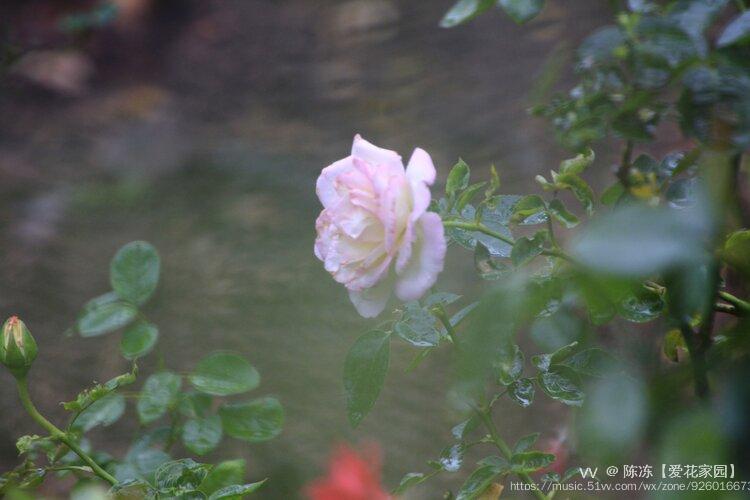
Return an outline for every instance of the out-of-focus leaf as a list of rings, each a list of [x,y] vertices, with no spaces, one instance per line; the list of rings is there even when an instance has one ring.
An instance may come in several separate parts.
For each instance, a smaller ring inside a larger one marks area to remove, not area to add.
[[[545,453],[538,451],[524,451],[526,452],[515,453],[511,459],[511,470],[516,473],[531,473],[548,466],[555,460],[555,456],[551,454]]]
[[[601,200],[602,204],[610,206],[616,204],[625,193],[625,190],[621,182],[617,181],[609,187],[603,192],[601,196]]]
[[[208,500],[233,499],[243,498],[243,496],[251,494],[258,490],[264,485],[267,480],[265,479],[258,482],[240,485],[232,485],[224,487],[216,491],[209,496]]]
[[[407,342],[417,347],[433,347],[439,344],[439,332],[436,326],[436,320],[435,316],[425,309],[415,300],[406,304],[404,313],[401,319],[394,324],[394,332],[401,338]]]
[[[85,432],[99,425],[108,426],[114,423],[123,415],[125,408],[125,398],[120,394],[113,393],[103,397],[94,402],[78,415],[74,423],[75,428]]]
[[[717,40],[717,47],[724,47],[740,43],[743,43],[750,39],[750,11],[745,11],[738,16],[731,22],[726,27]]]
[[[535,387],[531,379],[525,378],[518,378],[509,388],[508,396],[522,407],[529,407],[533,402],[535,394]]]
[[[724,260],[737,269],[745,275],[750,277],[750,230],[741,230],[730,234],[726,241],[722,252],[722,256]]]
[[[572,369],[576,372],[581,375],[596,377],[600,377],[613,370],[616,364],[616,360],[609,354],[605,351],[599,348],[590,348],[579,352],[560,362],[564,365]]]
[[[406,490],[423,482],[429,477],[422,473],[412,473],[414,472],[405,474],[399,483],[399,484],[393,492],[394,495],[399,495],[403,494]]]
[[[459,470],[463,464],[466,447],[463,443],[457,443],[445,448],[441,453],[438,463],[442,469],[448,472],[454,472]]]
[[[502,349],[495,361],[494,367],[499,383],[503,385],[510,385],[522,374],[524,365],[524,357],[523,353],[517,345],[513,345],[506,349]]]
[[[523,24],[535,18],[542,10],[545,4],[545,0],[498,0],[498,3],[503,10],[518,24]]]
[[[279,435],[282,431],[284,419],[284,413],[283,408],[278,400],[272,397],[263,397],[248,402],[226,403],[220,407],[219,412],[224,432],[231,437],[249,442],[260,442],[269,440]]]
[[[137,312],[136,308],[129,304],[120,301],[114,293],[109,293],[91,300],[85,305],[76,322],[76,328],[82,337],[90,337],[97,336],[112,332],[129,324],[137,316]]]
[[[591,188],[582,178],[575,174],[571,173],[560,173],[555,180],[556,185],[562,188],[569,189],[582,204],[590,215],[593,211],[593,204],[594,194]]]
[[[540,372],[537,378],[539,385],[548,396],[567,405],[576,406],[583,405],[584,395],[580,387],[580,381],[578,376],[574,371],[567,367],[558,365],[554,365],[547,371]]]
[[[373,330],[366,333],[357,339],[347,355],[344,366],[344,388],[346,393],[348,417],[351,425],[355,428],[372,408],[382,388],[389,365],[390,353],[390,336],[387,332]]]
[[[664,308],[664,303],[663,299],[658,293],[645,289],[638,289],[638,290],[624,296],[618,304],[618,314],[629,321],[639,323],[643,323],[651,321],[661,315]]]
[[[496,0],[459,0],[445,15],[440,22],[440,26],[444,28],[451,28],[467,21],[490,9]]]
[[[461,487],[456,497],[456,500],[472,500],[477,498],[491,483],[495,476],[503,472],[501,468],[495,465],[483,465],[474,470]]]
[[[482,242],[477,242],[475,247],[474,260],[475,268],[478,274],[482,279],[489,280],[496,280],[501,278],[504,274],[508,273],[511,269],[510,267],[494,259],[490,254],[486,246]]]
[[[112,260],[110,267],[110,278],[113,289],[120,298],[133,304],[143,304],[154,292],[158,283],[160,270],[160,258],[155,248],[149,243],[142,241],[134,241],[120,248]]]
[[[156,420],[166,413],[169,408],[176,404],[178,395],[182,384],[182,380],[180,376],[174,373],[168,371],[164,371],[151,375],[145,382],[136,406],[141,423],[146,424]]]
[[[540,230],[531,238],[521,237],[516,240],[511,252],[511,259],[516,268],[529,262],[544,251],[544,246],[549,240],[549,232],[546,230]]]
[[[671,361],[677,363],[680,359],[680,353],[682,350],[683,353],[687,351],[687,347],[683,336],[679,329],[671,329],[665,336],[663,344],[663,354]]]
[[[517,441],[513,449],[513,453],[516,454],[528,451],[536,442],[541,434],[537,432],[524,436]]]
[[[566,228],[572,228],[578,225],[580,221],[574,214],[568,211],[561,200],[557,199],[553,199],[548,206],[548,210],[551,216]]]
[[[208,496],[222,488],[236,484],[244,483],[246,463],[244,459],[237,459],[220,462],[211,469],[208,474],[201,483],[199,489]]]
[[[244,393],[256,388],[260,382],[260,376],[256,369],[245,359],[240,355],[229,352],[216,352],[208,355],[199,362],[189,379],[194,388],[205,393],[220,396],[225,396]]]
[[[203,455],[216,448],[221,440],[222,436],[222,428],[221,419],[216,415],[210,415],[205,418],[195,419],[191,419],[185,422],[182,429],[182,441],[187,449],[198,455]]]
[[[146,321],[137,321],[126,328],[121,339],[120,348],[122,355],[127,359],[132,360],[144,356],[150,352],[156,344],[158,337],[158,328],[154,325]]]
[[[577,316],[568,309],[563,307],[551,315],[541,317],[536,319],[532,324],[530,333],[533,340],[543,351],[554,351],[572,343],[581,338],[585,330],[584,322]]]
[[[589,148],[584,152],[571,159],[567,159],[561,162],[559,170],[560,174],[581,174],[586,168],[592,164],[595,158],[595,155],[593,150]]]

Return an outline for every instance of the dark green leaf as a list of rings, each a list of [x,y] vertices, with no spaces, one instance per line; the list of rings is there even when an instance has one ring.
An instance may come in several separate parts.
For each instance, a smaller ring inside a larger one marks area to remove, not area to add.
[[[485,182],[480,182],[471,185],[464,190],[458,198],[455,205],[456,211],[460,213],[463,209],[479,192],[487,183]]]
[[[156,344],[158,337],[158,328],[151,323],[141,320],[130,325],[123,333],[120,345],[120,349],[123,356],[127,359],[132,360],[144,356],[150,352]]]
[[[528,451],[514,454],[511,459],[511,470],[516,473],[531,473],[548,466],[555,460],[555,455],[545,453],[538,451]]]
[[[750,11],[745,11],[728,24],[717,40],[717,47],[724,47],[739,43],[746,42],[750,37]]]
[[[209,394],[220,396],[226,396],[244,393],[256,388],[260,382],[260,376],[256,369],[240,355],[229,352],[215,352],[207,356],[200,361],[193,372],[189,377],[191,384],[199,391]]]
[[[134,304],[143,304],[154,292],[158,283],[160,268],[160,258],[155,248],[149,243],[142,241],[134,241],[122,247],[113,258],[110,267],[110,278],[113,289],[120,298]]]
[[[197,463],[191,459],[182,459],[168,462],[167,462],[158,467],[155,474],[155,480],[158,487],[162,489],[176,488],[189,489],[197,489],[206,476],[211,466]]]
[[[487,280],[495,280],[499,279],[510,271],[510,267],[494,259],[485,245],[480,242],[476,242],[474,257],[474,262],[476,271],[481,278]]]
[[[185,422],[182,431],[182,441],[187,449],[198,455],[202,455],[216,448],[221,440],[222,436],[222,428],[221,419],[216,415],[210,415],[206,417],[198,419],[191,419]]]
[[[506,386],[512,384],[522,374],[524,365],[524,355],[517,345],[513,345],[510,349],[503,349],[493,364],[494,369],[499,383]]]
[[[450,28],[467,21],[473,18],[492,7],[496,0],[459,0],[445,15],[439,25],[444,28]]]
[[[464,439],[469,433],[479,427],[480,421],[479,417],[473,416],[454,426],[451,430],[451,432],[454,438],[460,440]]]
[[[209,495],[222,488],[233,485],[243,483],[245,479],[245,474],[246,462],[242,459],[237,459],[221,462],[214,466],[202,482],[199,489],[207,495]]]
[[[538,232],[531,238],[521,237],[516,240],[511,252],[511,260],[517,268],[529,262],[539,255],[543,252],[545,243],[549,240],[549,233],[546,229]]]
[[[76,322],[76,328],[82,337],[90,337],[102,335],[114,331],[127,325],[137,316],[137,312],[136,308],[126,303],[119,301],[115,294],[109,293],[93,299],[85,305]]]
[[[624,296],[618,304],[618,313],[624,318],[629,321],[639,323],[649,322],[657,318],[662,312],[664,308],[664,301],[661,295],[650,290],[644,289],[640,289]]]
[[[167,410],[175,404],[182,384],[182,380],[180,376],[172,372],[164,371],[150,376],[145,382],[136,406],[139,417],[142,424],[146,424],[155,421],[167,412]]]
[[[553,199],[548,206],[549,213],[553,217],[566,228],[572,228],[578,225],[580,221],[573,213],[569,212],[560,199]]]
[[[356,427],[372,408],[382,388],[389,365],[390,351],[390,336],[386,331],[372,330],[358,338],[348,353],[344,366],[344,387],[346,395],[349,420],[352,426]]]
[[[220,407],[219,411],[224,431],[229,436],[249,442],[259,442],[269,440],[281,434],[284,420],[284,411],[278,400],[272,397],[264,397],[249,402],[239,403],[226,403]]]
[[[567,405],[576,406],[581,406],[584,399],[584,395],[580,388],[580,383],[578,375],[568,367],[562,366],[552,366],[548,371],[539,373],[537,379],[541,387],[548,396]]]
[[[569,358],[576,350],[578,345],[578,341],[575,341],[558,349],[554,352],[549,354],[537,355],[532,357],[532,362],[540,371],[547,371],[551,365],[562,362]]]
[[[421,307],[418,302],[414,301],[406,304],[403,316],[394,326],[394,331],[400,338],[417,347],[432,347],[438,345],[439,339],[439,332],[436,328],[436,318],[427,310]]]
[[[516,454],[528,451],[536,442],[541,434],[537,432],[524,436],[517,441],[513,449],[513,453]]]
[[[456,497],[456,500],[472,500],[478,498],[491,483],[494,478],[502,471],[497,465],[487,465],[483,465],[473,471],[463,484]]]
[[[505,12],[518,24],[523,24],[535,18],[542,10],[544,8],[545,0],[498,0],[498,3]]]
[[[99,399],[86,408],[76,419],[74,423],[74,427],[85,432],[99,425],[108,426],[117,421],[123,415],[125,408],[125,400],[123,396],[119,394],[114,393],[105,396]]]
[[[244,495],[248,495],[258,490],[264,485],[267,480],[265,479],[258,482],[241,485],[231,485],[220,489],[216,491],[209,496],[209,500],[229,499],[230,498],[235,499],[242,498]]]
[[[522,407],[529,407],[533,402],[535,394],[535,387],[531,379],[525,378],[520,378],[509,387],[509,396],[512,399]]]
[[[212,397],[208,394],[196,392],[182,393],[179,403],[179,410],[182,415],[188,418],[196,418],[203,417],[207,414],[211,407]]]

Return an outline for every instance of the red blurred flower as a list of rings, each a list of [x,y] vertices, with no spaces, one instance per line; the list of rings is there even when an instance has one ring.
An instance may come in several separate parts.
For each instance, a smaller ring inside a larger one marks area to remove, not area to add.
[[[312,481],[306,488],[307,496],[312,500],[388,500],[392,498],[383,489],[380,483],[380,466],[379,453],[375,447],[370,447],[361,454],[345,446],[340,446],[331,457],[328,476]]]
[[[541,473],[555,472],[561,475],[565,472],[570,452],[567,441],[567,432],[562,431],[554,438],[550,438],[544,441],[540,447],[545,453],[549,453],[555,455],[556,458],[554,462],[547,467],[538,471]]]

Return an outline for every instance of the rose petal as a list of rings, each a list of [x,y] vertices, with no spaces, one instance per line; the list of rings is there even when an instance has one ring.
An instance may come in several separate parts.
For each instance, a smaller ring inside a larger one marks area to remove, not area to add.
[[[396,295],[402,300],[406,301],[419,299],[435,282],[438,275],[442,270],[447,246],[445,241],[443,224],[439,215],[433,212],[427,212],[420,217],[415,228],[417,237],[413,245],[411,258],[398,277],[396,284]]]
[[[381,165],[396,169],[403,172],[403,165],[401,157],[394,151],[377,147],[364,139],[358,134],[354,138],[352,148],[352,156],[368,162],[373,167]]]
[[[341,195],[336,188],[336,181],[338,176],[354,168],[353,160],[351,156],[337,161],[323,169],[316,183],[316,192],[323,206],[328,209],[335,207],[342,199]]]
[[[431,185],[434,183],[436,176],[436,170],[430,155],[427,152],[420,148],[416,148],[412,154],[407,167],[406,172],[407,177],[412,181],[417,182],[422,182]]]
[[[351,301],[360,315],[366,318],[376,317],[384,310],[391,293],[393,283],[391,278],[384,279],[374,287],[359,291],[349,290],[349,296]]]

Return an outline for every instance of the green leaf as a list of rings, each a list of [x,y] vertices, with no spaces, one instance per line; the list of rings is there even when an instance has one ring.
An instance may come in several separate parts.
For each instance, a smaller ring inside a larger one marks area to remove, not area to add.
[[[621,298],[617,305],[617,312],[624,318],[629,321],[639,323],[643,323],[651,321],[660,316],[663,311],[665,306],[663,297],[659,294],[653,291],[641,288],[627,294]]]
[[[745,275],[750,277],[750,230],[740,230],[729,235],[724,245],[722,257],[725,261]]]
[[[479,192],[488,182],[483,181],[483,182],[476,183],[469,186],[463,191],[456,202],[455,209],[456,207],[456,211],[460,213],[463,209]]]
[[[198,392],[189,392],[181,394],[180,400],[178,405],[180,413],[187,418],[198,418],[206,416],[211,408],[211,406],[213,399],[210,395]]]
[[[561,224],[565,227],[570,229],[578,225],[580,221],[573,213],[569,212],[560,199],[553,199],[548,206],[549,214]]]
[[[164,371],[151,375],[145,382],[136,406],[139,419],[142,424],[147,424],[156,420],[166,413],[168,409],[172,407],[176,403],[182,383],[181,377],[174,373],[168,371]]]
[[[89,301],[84,307],[76,322],[76,329],[82,337],[92,337],[101,335],[112,332],[129,324],[137,315],[137,309],[131,305],[120,301],[114,293],[109,293]]]
[[[160,268],[160,258],[155,248],[149,243],[142,241],[134,241],[120,248],[112,260],[110,267],[110,279],[112,287],[119,297],[131,303],[140,305],[146,302],[154,292],[158,283]]]
[[[516,240],[511,252],[511,259],[514,265],[518,267],[528,263],[543,252],[545,243],[549,240],[549,234],[547,230],[538,231],[532,238],[521,237]]]
[[[509,397],[512,399],[522,407],[529,407],[533,402],[535,394],[535,387],[531,379],[525,378],[520,378],[509,387]]]
[[[552,366],[548,371],[539,373],[537,379],[540,386],[548,396],[567,405],[574,406],[581,406],[585,397],[580,387],[580,383],[578,375],[568,367],[562,366]]]
[[[687,352],[687,347],[683,335],[679,329],[671,329],[665,336],[663,346],[664,355],[672,362],[679,362],[680,358],[680,352]]]
[[[231,485],[218,490],[209,496],[209,500],[230,499],[228,498],[236,499],[241,498],[245,495],[248,495],[258,490],[266,483],[267,479],[258,482],[241,485]]]
[[[97,426],[109,426],[118,420],[123,415],[125,408],[125,400],[122,395],[114,393],[105,396],[99,399],[94,402],[79,414],[74,423],[75,428],[85,432]]]
[[[590,215],[593,211],[593,205],[594,193],[590,186],[580,177],[575,174],[569,173],[560,173],[555,180],[555,184],[560,188],[571,190],[575,196],[582,204]]]
[[[195,419],[191,419],[185,422],[182,431],[182,441],[187,449],[198,455],[202,455],[216,448],[222,438],[222,428],[221,419],[216,415],[210,415],[205,418]]]
[[[625,193],[625,189],[620,181],[617,181],[606,189],[602,194],[600,200],[602,204],[609,206],[615,205]]]
[[[593,163],[595,156],[593,150],[587,149],[586,151],[573,158],[565,160],[561,162],[559,170],[561,174],[573,174],[577,175],[582,173],[585,169]]]
[[[599,348],[590,348],[577,353],[560,363],[570,368],[581,375],[596,377],[600,377],[612,370],[617,364],[616,360],[609,354],[605,351]]]
[[[423,482],[429,477],[422,473],[408,473],[404,475],[399,484],[393,492],[394,495],[398,495],[403,494],[406,490]]]
[[[407,342],[417,347],[430,347],[437,346],[439,341],[439,332],[436,327],[436,318],[428,311],[422,308],[418,302],[413,301],[405,304],[405,310],[403,316],[394,326],[394,332],[401,338]]]
[[[542,10],[545,4],[545,0],[498,0],[498,3],[503,10],[518,24],[523,24],[535,18]]]
[[[347,355],[344,366],[344,386],[347,402],[348,417],[352,427],[356,427],[372,408],[382,388],[389,364],[390,352],[390,336],[387,332],[373,330],[366,333],[357,339]]]
[[[511,470],[516,473],[531,473],[548,466],[555,460],[555,455],[541,452],[539,451],[528,451],[514,454],[511,459]]]
[[[554,353],[538,355],[532,357],[532,363],[541,371],[548,371],[551,365],[562,362],[569,358],[575,351],[578,345],[578,341],[575,341],[558,349]]]
[[[282,431],[284,420],[284,411],[278,400],[272,397],[262,397],[249,402],[233,403],[226,403],[220,407],[219,413],[225,433],[232,437],[249,442],[260,442],[269,440],[279,435]]]
[[[453,293],[447,292],[437,292],[432,294],[431,294],[426,298],[424,300],[424,306],[427,308],[437,305],[447,306],[455,302],[461,298],[461,296]]]
[[[84,390],[78,394],[75,400],[62,403],[65,410],[69,411],[80,412],[98,400],[111,393],[123,386],[131,384],[136,381],[137,370],[137,366],[134,365],[131,372],[117,376],[102,384],[97,384],[90,388]]]
[[[126,359],[133,360],[146,355],[153,349],[158,339],[158,329],[154,324],[141,320],[130,325],[123,333],[120,345],[120,349],[122,354]]]
[[[461,440],[465,438],[469,433],[477,428],[481,424],[480,420],[477,416],[473,416],[463,421],[456,425],[451,429],[451,433],[454,438]]]
[[[210,468],[209,465],[197,463],[190,458],[166,462],[158,467],[155,474],[155,481],[158,487],[162,489],[180,488],[185,490],[198,488],[207,475]]]
[[[739,43],[747,42],[750,38],[750,11],[745,11],[728,24],[717,40],[717,46],[721,48]]]
[[[197,365],[193,372],[188,379],[195,389],[208,394],[220,396],[226,396],[244,393],[256,388],[260,382],[260,376],[256,369],[240,355],[229,352],[214,352],[203,358]]]
[[[472,500],[477,498],[485,491],[492,481],[502,470],[497,465],[485,464],[474,470],[461,487],[456,497],[456,500]]]
[[[211,469],[198,488],[207,495],[210,495],[216,491],[231,485],[243,483],[245,479],[245,474],[246,462],[242,459],[238,459],[220,462]]]
[[[514,223],[531,224],[536,224],[546,222],[547,218],[546,209],[546,205],[543,199],[537,195],[527,195],[520,199],[513,207],[512,215],[510,221]]]
[[[470,167],[461,159],[452,167],[452,168],[448,175],[446,183],[446,194],[452,198],[459,192],[467,188],[470,177]]]
[[[524,436],[517,441],[513,449],[513,453],[517,454],[528,451],[536,442],[541,434],[537,432]]]
[[[491,8],[496,0],[459,0],[445,15],[440,22],[440,26],[444,28],[450,28],[456,26],[469,20],[486,11]]]
[[[510,349],[503,349],[493,365],[498,381],[502,385],[511,385],[522,374],[524,365],[524,355],[517,345],[513,345]]]

